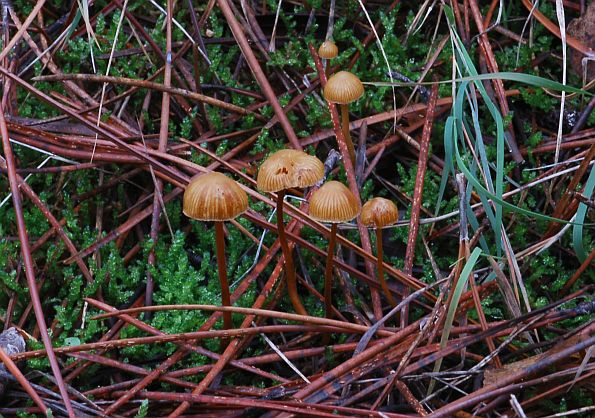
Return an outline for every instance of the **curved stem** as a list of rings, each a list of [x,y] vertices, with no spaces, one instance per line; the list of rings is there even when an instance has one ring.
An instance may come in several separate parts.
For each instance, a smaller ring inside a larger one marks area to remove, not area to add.
[[[353,143],[351,138],[349,126],[349,113],[347,104],[341,104],[342,129],[346,144],[353,164],[355,165],[355,151]]]
[[[376,228],[377,252],[377,269],[378,279],[381,287],[386,297],[392,306],[396,306],[396,302],[392,295],[384,278],[383,263],[383,255],[382,232],[382,228]]]
[[[325,314],[326,318],[332,318],[332,302],[331,298],[332,284],[332,262],[336,238],[337,226],[339,224],[333,223],[331,227],[325,271],[324,293],[325,309]]]
[[[219,276],[222,298],[222,306],[231,306],[231,301],[227,276],[227,271],[225,251],[225,241],[223,225],[224,227],[223,221],[215,221],[216,243],[216,247]],[[232,329],[232,323],[231,312],[224,312],[223,315],[224,329]]]
[[[293,263],[292,254],[288,244],[285,232],[283,218],[283,209],[285,190],[277,192],[277,221],[278,233],[283,255],[285,260],[285,269],[288,294],[294,308],[295,312],[301,315],[309,315],[301,303],[297,289],[297,284],[294,265]]]

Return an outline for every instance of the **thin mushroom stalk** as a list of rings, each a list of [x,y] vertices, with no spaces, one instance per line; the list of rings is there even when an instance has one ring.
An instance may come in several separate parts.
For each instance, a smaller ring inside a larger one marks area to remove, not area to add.
[[[219,276],[222,298],[222,306],[231,306],[231,300],[228,282],[225,248],[225,242],[224,225],[222,221],[216,221],[215,223],[216,246],[216,250]],[[232,329],[232,321],[231,312],[223,312],[223,317],[224,329]]]
[[[342,128],[343,133],[352,163],[355,164],[355,160],[356,156],[355,154],[355,150],[350,133],[349,123],[349,113],[348,104],[341,104],[340,106],[341,110]]]
[[[301,302],[297,289],[297,283],[293,261],[292,253],[289,247],[285,230],[283,218],[283,213],[285,190],[280,190],[277,195],[277,224],[280,243],[285,262],[285,266],[286,280],[288,295],[296,312],[301,315],[308,315],[306,310]]]
[[[330,181],[326,183],[312,195],[310,202],[310,215],[315,219],[321,222],[329,222],[331,225],[324,277],[324,288],[325,314],[327,318],[332,318],[332,268],[334,248],[336,244],[336,237],[338,225],[340,223],[349,221],[356,217],[360,211],[360,202],[346,186],[339,182],[335,181]]]
[[[388,300],[392,306],[396,306],[396,302],[392,295],[384,278],[383,257],[382,229],[380,227],[376,229],[377,251],[377,272],[378,278],[380,285]]]
[[[334,223],[331,226],[329,242],[325,269],[324,282],[324,292],[325,310],[325,314],[326,318],[332,318],[332,302],[331,298],[332,292],[332,273],[334,250],[335,245],[336,241],[336,236],[337,228],[338,224]]]
[[[186,216],[196,220],[214,222],[216,243],[216,252],[221,293],[222,306],[231,306],[231,300],[228,281],[225,248],[224,222],[235,218],[246,211],[248,207],[248,198],[246,194],[236,182],[221,173],[211,172],[193,177],[186,188],[183,201],[183,211]],[[230,312],[223,312],[224,329],[232,329],[232,318]]]

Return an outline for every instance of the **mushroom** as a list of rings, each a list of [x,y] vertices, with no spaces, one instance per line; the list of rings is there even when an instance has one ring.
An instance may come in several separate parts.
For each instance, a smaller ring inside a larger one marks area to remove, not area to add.
[[[330,77],[327,82],[324,88],[324,97],[330,102],[339,104],[341,109],[342,129],[352,162],[355,164],[355,149],[350,135],[349,124],[349,113],[348,108],[349,104],[359,99],[364,94],[364,88],[359,78],[355,75],[346,71],[340,71]]]
[[[200,174],[193,177],[186,188],[183,198],[183,213],[190,218],[203,221],[214,221],[216,237],[216,249],[219,277],[221,288],[223,306],[231,306],[231,302],[227,277],[227,270],[225,253],[224,222],[235,218],[247,210],[248,206],[248,197],[242,188],[233,180],[221,173],[214,172]],[[231,312],[223,312],[224,329],[232,328]]]
[[[346,186],[339,182],[335,181],[329,181],[312,194],[310,201],[310,215],[317,220],[323,222],[331,223],[331,227],[328,248],[325,271],[324,291],[325,307],[325,314],[327,318],[331,318],[332,314],[331,292],[332,286],[332,261],[338,224],[344,222],[350,221],[358,215],[360,211],[360,204],[357,198]]]
[[[396,223],[399,215],[397,207],[392,201],[381,197],[376,197],[364,203],[361,213],[361,220],[364,225],[369,227],[372,226],[376,227],[377,255],[377,269],[378,279],[382,289],[390,303],[396,307],[396,302],[391,294],[384,278],[383,267],[383,259],[382,228],[389,225]]]
[[[327,77],[329,76],[330,66],[330,60],[338,56],[338,48],[334,42],[330,40],[325,40],[320,46],[318,50],[318,54],[325,64],[325,72]]]
[[[257,188],[264,192],[277,192],[277,223],[279,239],[284,257],[288,294],[296,313],[303,315],[308,315],[301,302],[297,289],[297,284],[291,251],[288,245],[283,220],[283,213],[284,199],[287,189],[309,187],[321,180],[324,174],[324,167],[322,162],[317,158],[302,151],[290,149],[284,149],[273,153],[260,167],[257,177]]]

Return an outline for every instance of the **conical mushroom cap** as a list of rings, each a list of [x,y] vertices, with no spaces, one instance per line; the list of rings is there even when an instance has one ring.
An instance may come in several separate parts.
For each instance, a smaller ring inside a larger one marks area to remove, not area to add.
[[[322,179],[324,172],[324,167],[322,162],[317,158],[302,151],[290,149],[284,149],[273,153],[260,167],[257,177],[257,188],[265,192],[276,192],[291,188],[300,188],[312,186]]]
[[[363,224],[367,226],[374,226],[379,228],[396,223],[399,215],[397,207],[392,201],[381,197],[376,197],[364,203],[361,213],[361,219]]]
[[[341,104],[348,104],[357,100],[364,94],[364,87],[359,78],[355,75],[346,71],[340,71],[331,76],[328,80],[324,88],[324,97],[331,102]]]
[[[248,206],[248,199],[247,195],[236,182],[223,174],[218,172],[211,172],[194,176],[186,188],[183,199],[183,213],[187,216],[193,219],[205,221],[223,221],[230,220],[235,218],[247,210]]]
[[[325,40],[320,46],[318,50],[318,55],[323,59],[330,59],[334,58],[338,56],[338,48],[334,42],[330,40]]]
[[[360,205],[358,200],[355,196],[346,186],[339,182],[335,181],[329,181],[312,194],[310,201],[310,214],[313,218],[322,222],[338,223],[350,221],[358,215],[360,211]]]

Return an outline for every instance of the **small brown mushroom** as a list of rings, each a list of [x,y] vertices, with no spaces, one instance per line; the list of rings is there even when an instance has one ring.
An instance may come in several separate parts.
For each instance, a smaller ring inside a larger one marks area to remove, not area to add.
[[[396,205],[390,200],[381,197],[377,197],[368,201],[363,205],[361,215],[361,220],[364,225],[370,227],[376,227],[377,255],[377,269],[378,279],[382,289],[390,303],[394,306],[397,305],[384,279],[383,263],[382,228],[386,226],[391,225],[397,222],[399,214]]]
[[[248,198],[246,194],[236,182],[221,173],[213,172],[194,176],[190,181],[184,193],[183,202],[183,213],[190,218],[203,221],[214,221],[216,237],[216,247],[218,270],[222,296],[222,306],[231,306],[231,302],[227,277],[227,269],[225,253],[224,222],[235,218],[247,210],[248,206]],[[232,328],[231,312],[223,312],[224,329]]]
[[[289,249],[283,221],[283,213],[284,199],[287,189],[309,187],[321,180],[324,174],[324,167],[322,162],[317,158],[299,150],[287,149],[275,152],[260,167],[257,178],[257,188],[264,192],[277,192],[277,223],[279,238],[285,261],[285,266],[288,294],[297,314],[308,315],[301,302],[297,289],[297,284],[291,251]]]
[[[324,296],[325,302],[325,314],[327,318],[331,318],[332,314],[332,303],[331,299],[332,279],[332,261],[336,237],[337,227],[339,223],[350,221],[358,215],[360,211],[360,205],[358,199],[346,186],[339,182],[335,181],[330,181],[326,183],[312,195],[310,202],[310,215],[317,220],[323,222],[331,223],[331,228],[325,270]]]
[[[350,135],[349,124],[349,113],[348,108],[349,104],[359,99],[364,94],[364,88],[359,78],[355,75],[346,71],[340,71],[330,77],[327,82],[324,88],[324,96],[327,101],[334,103],[339,104],[341,108],[342,128],[348,150],[353,164],[355,164],[355,149]]]
[[[328,79],[330,71],[330,60],[338,56],[338,48],[334,42],[330,40],[325,40],[320,46],[318,50],[318,54],[323,61],[325,65],[325,72]]]

